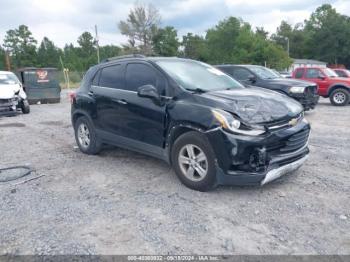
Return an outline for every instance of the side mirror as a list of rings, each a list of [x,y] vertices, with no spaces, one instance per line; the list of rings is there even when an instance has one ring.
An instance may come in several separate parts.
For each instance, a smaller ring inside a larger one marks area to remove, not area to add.
[[[140,97],[149,98],[153,99],[157,101],[160,101],[160,94],[159,94],[157,89],[152,85],[145,85],[138,88],[138,96]]]
[[[251,83],[255,83],[256,81],[256,77],[254,75],[250,75],[248,78],[248,79]]]
[[[321,75],[319,75],[318,78],[322,80],[325,80],[327,78],[325,76]]]

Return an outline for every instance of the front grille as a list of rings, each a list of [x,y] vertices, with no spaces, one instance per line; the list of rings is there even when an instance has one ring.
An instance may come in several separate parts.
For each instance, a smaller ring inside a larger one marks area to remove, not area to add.
[[[292,153],[299,150],[300,149],[305,146],[308,140],[310,130],[308,129],[304,129],[294,134],[284,141],[280,141],[267,145],[266,149],[269,154],[285,154]]]
[[[12,99],[0,99],[0,105],[7,104],[11,103],[12,101]]]
[[[316,85],[311,85],[313,86],[307,86],[304,91],[304,94],[307,96],[312,96],[316,95],[318,91],[317,89],[318,89]]]
[[[0,107],[10,107],[14,104],[13,103],[12,99],[0,99]]]

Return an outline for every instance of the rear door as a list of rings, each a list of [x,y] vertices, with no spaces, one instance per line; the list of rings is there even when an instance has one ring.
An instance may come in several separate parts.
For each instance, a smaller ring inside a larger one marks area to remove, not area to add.
[[[109,65],[101,69],[95,76],[89,94],[91,96],[95,98],[96,115],[94,118],[94,123],[97,129],[106,135],[109,133],[119,135],[121,134],[120,128],[119,117],[119,112],[122,105],[118,101],[120,100],[119,95],[120,91],[118,90],[123,90],[125,87],[124,70],[125,66],[122,64],[112,64],[114,65]]]

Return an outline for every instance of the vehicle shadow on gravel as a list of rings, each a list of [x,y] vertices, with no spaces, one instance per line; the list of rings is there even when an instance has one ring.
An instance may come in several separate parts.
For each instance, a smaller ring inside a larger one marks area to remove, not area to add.
[[[102,150],[98,155],[106,160],[104,161],[122,161],[133,162],[133,168],[140,169],[144,168],[145,165],[152,166],[152,171],[159,171],[159,170],[163,171],[156,176],[154,176],[147,172],[145,173],[146,177],[142,177],[142,179],[153,179],[156,177],[166,177],[163,182],[168,179],[169,185],[162,185],[165,187],[171,187],[174,182],[185,189],[189,191],[197,194],[198,192],[186,188],[177,178],[175,173],[170,165],[163,161],[158,159],[125,149],[109,145],[105,145]],[[263,186],[258,185],[246,186],[219,186],[212,190],[207,192],[200,192],[200,194],[209,194],[214,195],[219,194],[250,194],[255,192],[259,193],[261,190],[266,191],[274,190],[286,183],[293,183],[293,182],[299,174],[299,170],[295,171],[295,172],[285,175],[278,179],[270,183]]]

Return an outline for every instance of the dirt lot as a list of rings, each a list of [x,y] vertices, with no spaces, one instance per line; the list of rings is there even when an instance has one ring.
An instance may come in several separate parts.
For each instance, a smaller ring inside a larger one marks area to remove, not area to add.
[[[32,106],[32,114],[0,118],[0,167],[26,164],[36,170],[30,175],[14,181],[0,183],[0,253],[33,254],[186,254],[194,253],[205,254],[350,254],[350,106],[339,108],[331,106],[328,100],[322,99],[316,111],[307,114],[307,118],[312,124],[310,147],[311,151],[310,158],[300,170],[264,187],[221,187],[209,193],[200,193],[186,188],[179,182],[171,168],[159,160],[116,148],[105,149],[99,156],[87,156],[76,150],[70,119],[70,106],[64,94],[62,104]]]

